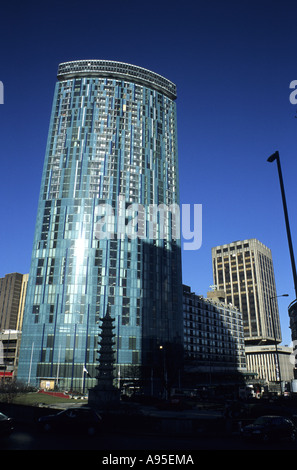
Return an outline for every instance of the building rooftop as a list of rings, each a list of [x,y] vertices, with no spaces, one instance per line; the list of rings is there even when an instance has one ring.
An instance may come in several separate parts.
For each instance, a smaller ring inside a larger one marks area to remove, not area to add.
[[[59,64],[57,76],[59,81],[80,77],[105,77],[131,81],[154,89],[164,94],[174,101],[176,98],[176,85],[169,80],[158,74],[147,69],[126,63],[108,60],[76,60]]]

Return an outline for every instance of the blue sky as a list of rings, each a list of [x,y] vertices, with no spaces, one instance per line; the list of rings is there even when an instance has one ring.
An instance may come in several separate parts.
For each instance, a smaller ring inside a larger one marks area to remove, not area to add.
[[[297,107],[289,102],[289,83],[297,78],[297,30],[296,26],[297,4],[293,1],[166,1],[137,2],[133,0],[108,2],[99,0],[46,1],[10,2],[1,8],[0,79],[4,85],[4,104],[0,106],[0,157],[1,161],[0,184],[0,276],[16,271],[24,273],[29,271],[40,183],[57,68],[60,62],[78,59],[107,59],[123,61],[150,69],[177,83],[178,138],[181,204],[203,204],[203,241],[199,251],[183,251],[183,281],[197,293],[205,295],[212,283],[211,247],[248,238],[257,238],[272,250],[278,294],[289,293],[289,298],[279,299],[284,345],[291,342],[287,306],[295,297],[291,267],[276,164],[267,162],[267,157],[277,149],[280,153],[294,248],[297,254],[296,182],[297,170]]]

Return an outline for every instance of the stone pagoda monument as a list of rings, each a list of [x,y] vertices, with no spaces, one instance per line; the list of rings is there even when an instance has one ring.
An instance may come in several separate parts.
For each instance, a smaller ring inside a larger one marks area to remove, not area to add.
[[[98,372],[96,376],[97,382],[94,388],[89,389],[88,400],[89,404],[95,406],[105,406],[109,404],[114,404],[120,401],[120,390],[114,386],[115,353],[114,348],[115,343],[114,340],[115,335],[114,332],[114,319],[110,315],[108,307],[106,314],[101,321],[101,332],[99,333],[98,350],[99,357],[96,361],[100,362],[96,368]]]

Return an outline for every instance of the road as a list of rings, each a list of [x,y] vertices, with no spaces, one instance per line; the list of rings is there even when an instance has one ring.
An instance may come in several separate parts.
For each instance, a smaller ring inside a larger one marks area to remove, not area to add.
[[[180,437],[153,435],[137,435],[110,433],[106,434],[102,433],[94,437],[90,437],[79,435],[46,434],[35,428],[28,429],[25,427],[18,426],[9,437],[0,438],[0,450],[82,450],[95,450],[101,453],[114,450],[137,451],[141,450],[150,451],[161,451],[166,453],[182,451],[194,452],[204,450],[297,450],[297,443],[293,443],[286,441],[269,443],[255,442],[246,442],[238,435],[219,437],[204,436],[194,437]]]

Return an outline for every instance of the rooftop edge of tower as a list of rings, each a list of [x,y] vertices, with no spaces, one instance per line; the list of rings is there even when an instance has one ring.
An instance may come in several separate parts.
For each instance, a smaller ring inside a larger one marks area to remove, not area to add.
[[[57,77],[59,81],[81,77],[100,77],[113,78],[131,81],[141,85],[147,86],[156,90],[164,94],[174,101],[177,97],[176,86],[173,82],[156,73],[142,67],[122,62],[109,60],[77,60],[60,63],[58,67]]]

